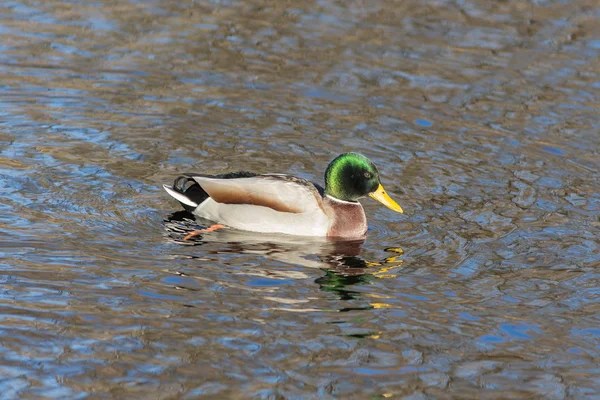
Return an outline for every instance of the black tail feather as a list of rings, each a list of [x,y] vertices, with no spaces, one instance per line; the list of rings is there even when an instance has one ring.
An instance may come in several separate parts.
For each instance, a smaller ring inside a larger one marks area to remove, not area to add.
[[[199,205],[209,197],[209,196],[193,178],[190,176],[183,175],[176,178],[173,185],[173,190],[184,195],[194,202]],[[191,212],[196,208],[186,204],[180,202],[180,203],[186,211]]]

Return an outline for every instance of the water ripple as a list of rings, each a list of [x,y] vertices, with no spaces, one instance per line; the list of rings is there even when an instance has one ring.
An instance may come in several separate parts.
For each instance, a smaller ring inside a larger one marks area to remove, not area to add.
[[[13,1],[0,5],[0,198],[1,366],[3,398],[167,397],[348,398],[483,398],[590,398],[598,393],[598,245],[600,206],[597,147],[597,76],[596,3],[492,2],[350,2],[311,1],[288,7],[260,2],[102,2],[91,4],[53,0],[39,3]],[[330,158],[344,151],[360,151],[378,163],[384,185],[407,212],[400,216],[366,198],[369,229],[367,241],[336,243],[227,231],[183,241],[184,234],[205,224],[181,213],[160,187],[182,172],[199,171],[209,173],[245,169],[260,172],[289,172],[321,183]]]

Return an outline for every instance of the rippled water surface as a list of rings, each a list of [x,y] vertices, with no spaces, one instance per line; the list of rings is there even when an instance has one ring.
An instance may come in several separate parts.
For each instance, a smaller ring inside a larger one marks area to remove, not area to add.
[[[583,399],[600,398],[600,141],[600,8],[596,1],[305,1],[19,1],[0,3],[0,392],[3,398],[134,398],[155,399],[232,398]],[[160,187],[182,172],[217,173],[232,170],[293,173],[319,182],[330,159],[344,151],[361,151],[379,165],[386,188],[406,211],[400,216],[368,199],[363,202],[371,225],[367,241],[335,244],[222,231],[185,244],[181,235],[196,225]]]

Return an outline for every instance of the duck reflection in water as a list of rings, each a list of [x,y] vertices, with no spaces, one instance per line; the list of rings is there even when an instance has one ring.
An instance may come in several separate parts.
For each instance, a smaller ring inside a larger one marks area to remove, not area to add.
[[[175,242],[188,246],[209,246],[206,250],[207,254],[247,254],[260,255],[279,262],[324,270],[325,275],[314,280],[322,290],[334,293],[342,300],[349,300],[361,297],[359,292],[348,289],[353,285],[365,283],[376,278],[396,277],[391,271],[401,266],[403,261],[399,259],[403,252],[402,248],[386,248],[385,251],[391,255],[377,262],[367,260],[360,256],[364,240],[328,241],[311,238],[300,238],[289,235],[250,235],[246,232],[225,229],[195,236],[192,240],[183,240],[189,233],[202,228],[198,224],[203,222],[184,210],[172,214],[164,222],[167,235]]]

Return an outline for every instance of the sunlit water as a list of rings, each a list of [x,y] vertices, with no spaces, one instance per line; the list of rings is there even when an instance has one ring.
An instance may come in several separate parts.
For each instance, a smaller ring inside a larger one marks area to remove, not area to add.
[[[8,1],[0,4],[0,388],[1,398],[142,398],[146,399],[239,398],[437,398],[600,399],[600,182],[599,169],[600,95],[600,9],[596,1],[315,1],[115,2]],[[328,243],[219,231],[184,244],[182,234],[196,225],[160,187],[182,172],[217,173],[232,170],[291,173],[320,182],[328,161],[343,151],[360,151],[378,163],[387,190],[404,207],[405,215],[396,214],[370,200],[363,202],[371,225],[366,243]]]

